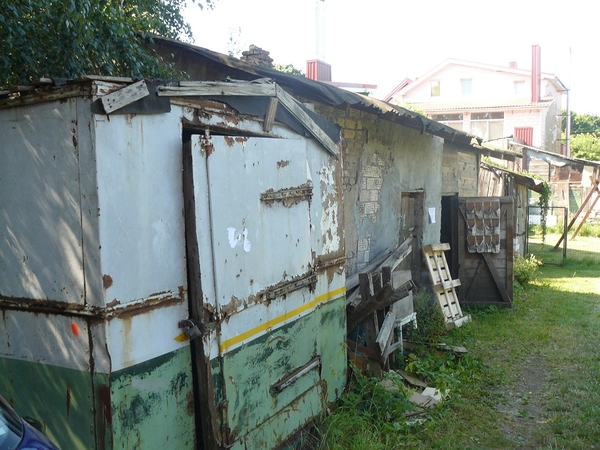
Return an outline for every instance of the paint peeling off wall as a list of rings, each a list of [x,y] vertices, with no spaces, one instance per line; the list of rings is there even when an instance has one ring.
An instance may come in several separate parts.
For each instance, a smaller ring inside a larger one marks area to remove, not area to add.
[[[326,194],[323,204],[323,208],[320,226],[323,233],[322,242],[322,254],[337,252],[340,248],[341,242],[341,237],[339,233],[340,223],[339,211],[340,207],[335,192],[327,194],[329,186],[335,186],[335,181],[332,167],[324,166],[319,173],[320,177],[321,192]]]

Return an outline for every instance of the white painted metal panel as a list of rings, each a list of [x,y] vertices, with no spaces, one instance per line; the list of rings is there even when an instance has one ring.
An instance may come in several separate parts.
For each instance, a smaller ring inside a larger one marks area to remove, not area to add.
[[[77,137],[77,111],[75,98],[62,102],[45,103],[29,107],[18,107],[1,110],[0,115],[0,135],[2,139],[0,150],[0,256],[0,295],[17,298],[40,299],[82,304],[84,300],[84,282],[81,220],[79,159]]]
[[[106,322],[106,336],[109,352],[112,372],[116,371],[142,363],[151,359],[177,350],[183,347],[189,346],[189,341],[181,342],[175,339],[183,331],[178,326],[179,321],[187,317],[188,313],[187,297],[182,301],[174,305],[148,310],[143,313],[130,316],[125,315]]]
[[[307,172],[305,140],[254,138],[230,138],[214,136],[207,145],[208,150],[202,151],[200,138],[196,137],[192,151],[194,156],[194,174],[205,171],[209,191],[196,193],[197,218],[206,210],[200,204],[202,200],[209,200],[211,211],[211,228],[198,229],[200,243],[205,242],[201,235],[212,233],[212,252],[214,260],[210,261],[210,249],[200,249],[201,267],[213,266],[216,301],[221,312],[225,307],[231,313],[253,302],[253,296],[266,288],[304,274],[309,270],[312,256],[311,251],[309,203],[306,199],[286,207],[280,200],[269,204],[261,200],[261,194],[270,190],[274,191],[306,185],[311,177]],[[202,178],[194,180],[195,189],[202,189]],[[213,281],[203,276],[202,282],[203,288]],[[206,169],[200,168],[200,164],[206,164]]]
[[[154,115],[121,115],[111,116],[110,121],[105,116],[96,116],[96,128],[100,237],[102,274],[105,280],[105,298],[107,303],[116,300],[122,304],[149,297],[170,297],[181,288],[186,290],[186,278],[182,183],[181,125],[179,116],[175,114]]]
[[[33,314],[29,312],[7,310],[2,312],[3,320],[0,320],[0,357],[5,357],[83,371],[90,371],[90,340],[88,334],[87,321],[79,317],[72,317],[49,314]]]

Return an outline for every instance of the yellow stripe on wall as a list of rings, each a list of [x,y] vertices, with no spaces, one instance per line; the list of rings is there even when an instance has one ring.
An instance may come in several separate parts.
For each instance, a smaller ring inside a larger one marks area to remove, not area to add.
[[[272,319],[243,333],[240,334],[225,341],[220,344],[220,353],[223,353],[233,346],[240,343],[285,321],[310,309],[315,307],[319,304],[324,303],[346,292],[345,286],[316,297],[311,301],[293,310],[289,311],[282,315]]]

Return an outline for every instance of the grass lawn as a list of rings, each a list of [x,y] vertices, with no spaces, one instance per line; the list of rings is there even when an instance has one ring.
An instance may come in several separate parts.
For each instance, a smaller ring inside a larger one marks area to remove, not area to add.
[[[407,392],[402,390],[391,397],[381,390],[376,380],[363,377],[354,380],[336,409],[316,427],[321,442],[315,447],[326,449],[402,449],[581,449],[600,448],[600,353],[597,346],[600,341],[600,265],[568,263],[563,266],[543,266],[535,280],[524,289],[516,289],[514,307],[505,310],[490,308],[470,311],[473,321],[443,337],[444,342],[467,347],[469,354],[455,359],[427,350],[404,354],[404,361],[431,384],[450,389],[450,398],[426,414],[424,422],[408,425],[405,418]]]

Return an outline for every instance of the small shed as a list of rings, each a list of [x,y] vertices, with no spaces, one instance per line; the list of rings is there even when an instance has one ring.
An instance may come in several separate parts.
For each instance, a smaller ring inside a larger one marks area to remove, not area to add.
[[[482,195],[487,196],[509,196],[514,198],[514,210],[513,214],[514,222],[514,251],[515,255],[524,256],[526,246],[528,219],[528,214],[527,207],[529,206],[530,190],[539,193],[543,192],[543,181],[534,178],[523,173],[519,173],[503,167],[482,162],[479,183],[479,188]]]
[[[255,80],[264,77],[272,78],[309,109],[339,125],[342,131],[341,151],[343,167],[346,275],[353,280],[362,271],[367,269],[379,256],[400,246],[410,236],[414,252],[404,260],[402,268],[411,270],[413,283],[418,284],[427,279],[427,272],[420,255],[420,246],[440,242],[448,242],[451,248],[448,260],[454,278],[462,278],[459,292],[466,293],[472,283],[489,276],[484,270],[470,274],[460,270],[460,251],[467,251],[467,231],[459,225],[464,221],[459,208],[460,198],[474,198],[478,197],[479,164],[483,155],[513,161],[516,157],[516,152],[483,146],[481,138],[452,128],[411,111],[368,97],[340,89],[325,83],[251,64],[199,47],[168,39],[156,38],[152,48],[174,63],[177,68],[195,77],[232,78]],[[512,257],[505,251],[493,257],[504,277],[503,282],[512,302]],[[484,302],[503,302],[498,291],[478,291],[478,300]],[[506,240],[499,244],[505,249]]]
[[[273,83],[164,83],[123,78],[88,77],[65,84],[43,79],[39,85],[0,93],[0,312],[0,366],[2,393],[22,414],[36,420],[63,449],[186,449],[207,448],[261,449],[277,447],[338,398],[346,382],[344,250],[339,128],[308,110]]]

